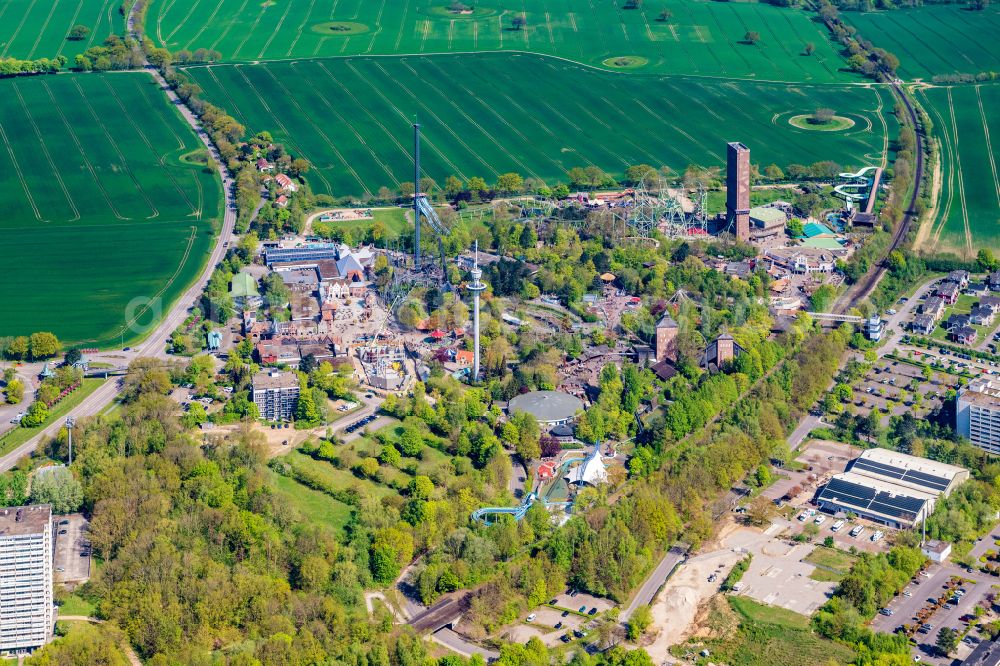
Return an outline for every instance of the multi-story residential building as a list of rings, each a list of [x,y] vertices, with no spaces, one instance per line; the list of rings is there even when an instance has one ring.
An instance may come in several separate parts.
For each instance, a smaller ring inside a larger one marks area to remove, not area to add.
[[[272,421],[285,421],[291,419],[296,408],[300,390],[299,378],[293,373],[280,371],[275,369],[268,369],[255,374],[252,381],[252,400],[257,406],[262,418]]]
[[[956,401],[956,432],[967,438],[977,447],[994,454],[1000,454],[1000,383],[986,379],[976,379],[961,390]]]
[[[54,622],[53,589],[53,546],[51,505],[35,505],[0,509],[0,654],[27,651],[44,645],[51,637]]]

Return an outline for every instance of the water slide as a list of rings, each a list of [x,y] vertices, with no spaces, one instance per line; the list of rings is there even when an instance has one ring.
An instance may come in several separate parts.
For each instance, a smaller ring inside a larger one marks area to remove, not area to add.
[[[518,507],[485,507],[478,509],[471,514],[472,519],[476,521],[482,521],[487,524],[494,522],[491,517],[502,515],[510,515],[519,521],[525,516],[528,510],[536,501],[542,503],[545,508],[556,508],[569,509],[574,502],[566,501],[551,502],[545,497],[540,497],[536,492],[529,492]],[[564,474],[567,467],[573,463],[583,463],[587,458],[583,456],[575,456],[566,459],[559,464],[554,479],[559,479]]]
[[[855,173],[845,172],[838,174],[840,178],[852,180],[851,181],[834,187],[834,192],[844,198],[850,208],[852,203],[864,200],[868,198],[868,194],[873,182],[873,178],[869,178],[865,174],[870,171],[878,172],[881,167],[870,166],[861,169]]]

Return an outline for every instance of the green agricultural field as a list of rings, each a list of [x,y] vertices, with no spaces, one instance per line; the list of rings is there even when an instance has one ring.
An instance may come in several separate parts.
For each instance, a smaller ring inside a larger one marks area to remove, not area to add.
[[[813,86],[620,75],[601,72],[552,58],[529,55],[482,55],[391,58],[354,58],[188,68],[207,99],[229,110],[252,131],[269,130],[295,154],[305,156],[314,167],[307,175],[315,192],[361,195],[412,180],[412,119],[416,113],[423,127],[423,172],[442,183],[447,175],[481,176],[492,182],[500,172],[513,171],[549,182],[564,179],[568,169],[593,163],[618,176],[629,165],[643,162],[683,170],[688,164],[724,165],[726,140],[743,140],[751,146],[754,162],[786,164],[831,160],[849,167],[878,163],[886,147],[886,122],[892,122],[889,93],[864,86]],[[854,127],[842,132],[813,132],[790,126],[788,117],[826,105],[856,120]]]
[[[938,74],[969,73],[973,74],[984,71],[1000,71],[1000,52],[995,41],[1000,31],[1000,9],[992,5],[981,11],[970,11],[965,3],[949,5],[931,5],[914,8],[861,13],[855,12],[842,12],[842,18],[857,28],[862,36],[896,55],[900,60],[899,75],[907,79],[921,78],[927,80]]]
[[[119,11],[120,0],[3,0],[0,4],[0,57],[12,57],[22,59],[53,58],[58,55],[64,55],[72,62],[74,56],[92,46],[101,44],[110,34],[122,34],[125,20]],[[90,31],[85,39],[77,41],[66,40],[72,26],[85,25]]]
[[[226,60],[249,61],[344,55],[382,55],[501,51],[542,53],[601,67],[641,72],[820,82],[852,80],[853,74],[841,70],[844,63],[830,43],[825,29],[811,13],[754,2],[717,3],[706,0],[651,0],[641,3],[641,9],[625,9],[626,0],[537,0],[527,3],[504,0],[477,0],[464,3],[475,8],[464,13],[450,12],[450,0],[276,0],[269,2],[238,0],[159,0],[150,7],[146,33],[171,50],[208,48],[220,51]],[[748,30],[761,34],[757,44],[742,43]],[[527,20],[523,28],[513,29],[515,16]],[[669,20],[659,20],[663,9],[673,13]],[[816,50],[810,55],[803,55],[808,43]]]
[[[210,252],[221,207],[221,189],[216,176],[195,165],[181,163],[178,158],[201,143],[146,73],[34,77],[0,81],[0,198],[4,210],[0,220],[0,261],[8,276],[0,297],[5,336],[49,329],[67,343],[118,344],[125,321],[148,322],[180,295],[200,271]]]
[[[972,259],[980,247],[989,247],[1000,252],[1000,181],[997,154],[992,146],[992,140],[1000,140],[1000,84],[970,85],[924,89],[920,92],[921,102],[932,118],[934,133],[941,146],[942,184],[933,219],[922,228],[917,240],[919,247],[935,252],[950,251]]]

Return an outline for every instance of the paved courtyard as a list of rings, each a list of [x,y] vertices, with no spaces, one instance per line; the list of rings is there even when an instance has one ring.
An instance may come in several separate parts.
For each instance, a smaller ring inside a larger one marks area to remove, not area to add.
[[[811,544],[791,544],[772,537],[790,526],[784,520],[774,524],[763,533],[755,530],[741,529],[734,532],[724,541],[728,547],[752,553],[753,557],[749,568],[742,578],[743,586],[739,593],[765,604],[781,607],[808,616],[828,600],[837,584],[830,582],[819,582],[808,577],[816,568],[810,563],[802,561],[817,547]]]

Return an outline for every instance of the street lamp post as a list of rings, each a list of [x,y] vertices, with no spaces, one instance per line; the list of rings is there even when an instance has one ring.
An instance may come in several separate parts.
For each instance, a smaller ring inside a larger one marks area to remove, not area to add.
[[[68,439],[68,452],[69,450],[68,459],[68,466],[72,466],[72,430],[75,425],[75,419],[72,417],[67,417],[65,424],[66,429],[67,427]]]

